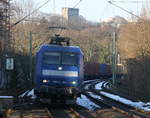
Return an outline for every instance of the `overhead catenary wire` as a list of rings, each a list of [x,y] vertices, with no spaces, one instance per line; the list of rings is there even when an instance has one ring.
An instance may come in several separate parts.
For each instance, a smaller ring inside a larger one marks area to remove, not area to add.
[[[53,12],[55,15],[56,9],[55,0],[53,0]]]
[[[144,3],[145,2],[147,9],[150,9],[148,8],[150,7],[146,4],[150,3],[150,1],[148,0],[135,1],[131,0],[133,1],[118,1],[112,0],[109,2],[116,3],[138,3],[136,4],[140,3]],[[150,15],[150,11],[148,10],[148,11]]]
[[[145,20],[143,19],[137,15],[136,15],[133,13],[119,6],[115,4],[111,1],[109,1],[107,2],[122,10],[136,17],[141,20]]]
[[[81,0],[76,4],[75,4],[73,8],[74,8],[82,2],[82,0]]]
[[[11,28],[15,26],[23,21],[28,17],[32,15],[32,14],[36,12],[41,8],[47,4],[47,3],[51,1],[52,0],[47,0],[47,1],[34,10],[33,11],[22,18],[15,23],[11,25]]]
[[[110,1],[110,2],[115,3],[113,2],[124,3],[143,3],[143,1],[112,1],[114,0]],[[150,2],[150,1],[146,1],[149,2]]]
[[[112,3],[116,3],[114,2],[121,3],[138,3],[136,4],[140,3],[144,3],[144,1],[147,7],[148,10],[149,8],[147,4],[150,3],[150,1],[148,0],[136,1],[117,1],[111,0]],[[149,12],[150,14],[150,11]]]

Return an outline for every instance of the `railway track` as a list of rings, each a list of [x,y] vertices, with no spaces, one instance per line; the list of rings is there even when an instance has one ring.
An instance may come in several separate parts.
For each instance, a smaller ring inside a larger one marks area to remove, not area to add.
[[[25,105],[17,107],[17,109],[15,110],[10,110],[12,111],[8,113],[6,118],[96,118],[90,114],[88,110],[76,104],[72,106],[66,105],[57,104],[51,105],[34,105],[26,104],[26,107]]]
[[[64,106],[60,106],[50,107],[49,109],[54,118],[60,118],[61,115],[61,118],[95,118],[93,114],[92,114],[86,109],[76,104],[72,105],[74,106],[68,106],[70,105]]]
[[[47,108],[43,108],[45,109],[34,109],[30,110],[32,109],[28,110],[14,110],[8,111],[6,116],[4,117],[9,118],[53,118],[52,114],[51,114]]]
[[[20,114],[21,118],[30,118],[28,117],[33,118],[53,118],[52,114],[51,114],[47,108],[43,109],[35,109],[27,111],[21,111],[21,116]]]
[[[34,104],[28,103],[30,104],[24,104],[23,102],[23,105],[15,108],[18,108],[8,117],[6,118],[99,118],[99,113],[98,115],[97,111],[91,112],[87,109],[77,104],[71,105],[55,105],[45,105]],[[88,98],[94,103],[99,106],[101,106],[102,109],[98,109],[98,110],[109,109],[119,114],[119,113],[124,115],[125,117],[126,118],[148,118],[148,117],[142,114],[140,114],[130,107],[123,104],[121,104],[100,94],[100,91],[95,90],[95,84],[96,84],[101,81],[97,80],[96,80],[94,81],[85,82],[84,86],[85,92],[82,94],[84,95]]]
[[[94,102],[99,105],[103,105],[102,104],[115,110],[125,114],[125,115],[135,118],[150,118],[150,116],[147,115],[141,112],[140,112],[134,108],[130,106],[124,104],[114,100],[101,94],[100,91],[95,89],[95,85],[99,82],[98,81],[95,81],[91,82],[90,86],[86,87],[86,91],[84,94],[85,95]],[[88,87],[89,89],[88,91],[87,89]]]

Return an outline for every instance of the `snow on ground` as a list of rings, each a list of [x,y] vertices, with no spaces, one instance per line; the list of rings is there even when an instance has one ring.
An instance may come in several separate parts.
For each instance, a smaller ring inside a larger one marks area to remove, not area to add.
[[[108,89],[109,89],[109,86],[106,85],[110,82],[106,82],[102,85],[105,87]]]
[[[82,95],[80,96],[82,97],[77,98],[76,104],[77,102],[77,104],[86,108],[93,111],[94,110],[99,108],[101,107],[97,105],[89,100],[86,96]]]
[[[95,93],[89,92],[88,92],[91,97],[98,99],[103,99],[99,96],[94,94]]]
[[[23,97],[30,91],[28,90],[26,91],[22,94],[18,97]]]
[[[82,83],[85,84],[90,82],[93,82],[98,80],[100,79],[95,79],[93,80],[87,80]]]
[[[115,100],[123,103],[131,106],[145,111],[150,112],[150,103],[145,103],[140,101],[138,102],[134,102],[125,98],[123,98],[119,96],[105,92],[101,91],[100,93],[106,96]]]
[[[24,92],[24,93],[19,96],[19,97],[23,97],[21,98],[26,97],[31,97],[32,99],[36,99],[36,95],[34,93],[34,89],[30,90],[28,90]]]
[[[0,99],[9,99],[13,98],[13,96],[0,96]]]
[[[27,96],[31,96],[32,99],[36,99],[36,95],[34,93],[34,89],[33,89],[30,91],[29,92],[27,95]]]
[[[146,103],[140,101],[138,102],[134,102],[130,100],[116,95],[108,93],[108,92],[101,91],[100,93],[108,97],[120,102],[131,106],[136,108],[139,109],[149,112],[150,112],[150,102]],[[105,83],[103,82],[105,81],[101,82],[95,85],[95,89],[98,90],[102,90],[102,85],[104,84],[105,87],[107,87],[106,84],[107,86],[107,82]],[[94,98],[98,98],[98,96],[97,96],[92,93],[90,93],[92,97],[93,95]]]
[[[105,81],[103,81],[95,85],[95,89],[97,90],[101,90],[102,88],[102,86]]]
[[[90,85],[91,84],[87,84],[84,88],[86,90],[88,90]]]

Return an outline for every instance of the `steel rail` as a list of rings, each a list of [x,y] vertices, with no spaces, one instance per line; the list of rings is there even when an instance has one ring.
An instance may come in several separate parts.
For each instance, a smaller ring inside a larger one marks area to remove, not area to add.
[[[125,114],[133,117],[148,118],[150,117],[148,116],[146,116],[139,112],[134,108],[130,106],[119,102],[112,99],[101,94],[100,95],[100,91],[96,90],[95,90],[94,86],[95,88],[96,83],[93,82],[89,88],[89,91],[93,93],[98,96],[102,97],[104,99],[99,100],[101,99],[97,99],[93,97],[88,93],[84,94],[91,99],[94,99],[92,100],[97,102],[95,103],[100,103],[98,104],[102,103],[106,105],[107,105],[113,109]]]
[[[45,118],[53,118],[52,114],[51,114],[47,108],[43,109],[35,109],[27,111],[25,111],[21,110],[20,112],[20,116],[21,118],[25,118],[30,116],[31,117],[32,116],[34,118],[34,117]]]

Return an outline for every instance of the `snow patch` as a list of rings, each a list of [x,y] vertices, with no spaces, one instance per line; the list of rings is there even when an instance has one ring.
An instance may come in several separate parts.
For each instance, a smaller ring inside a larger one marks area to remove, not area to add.
[[[91,84],[87,84],[84,88],[86,90],[88,90],[90,85]]]
[[[25,97],[26,95],[29,91],[28,89],[27,91],[26,91],[22,94],[18,97]]]
[[[106,88],[109,89],[108,83],[110,82],[106,82],[102,85]]]
[[[88,80],[83,82],[83,84],[85,84],[91,82],[97,81],[99,79],[96,79],[92,80]]]
[[[120,102],[131,106],[136,108],[139,109],[149,112],[150,112],[150,102],[146,103],[140,101],[138,102],[134,102],[130,100],[116,95],[112,94],[102,91],[100,93],[112,99]],[[98,90],[102,90],[102,85],[103,85],[105,86],[103,87],[110,88],[107,86],[108,82],[103,81],[95,85],[95,89]],[[103,99],[101,98],[97,95],[94,94],[90,92],[88,93],[93,97],[97,99]]]
[[[145,103],[140,101],[138,102],[134,102],[125,98],[123,98],[119,96],[105,92],[101,91],[100,93],[106,96],[115,100],[123,103],[131,106],[145,111],[150,112],[150,101],[149,103]]]
[[[12,99],[14,97],[12,96],[0,96],[0,99]]]
[[[85,95],[81,95],[81,97],[77,98],[76,104],[77,102],[77,104],[86,108],[93,111],[94,110],[99,108],[101,107],[97,105],[89,100]]]
[[[32,99],[35,99],[36,97],[35,93],[34,95],[34,90],[33,88],[30,92],[29,90],[29,94],[28,92],[27,96],[31,96]]]
[[[24,97],[31,97],[32,99],[36,99],[37,97],[34,93],[34,89],[30,90],[28,90],[24,92],[24,93],[19,96],[19,97],[23,98]]]
[[[98,99],[103,99],[99,96],[94,94],[95,93],[89,92],[88,92],[91,97]]]
[[[104,81],[101,82],[95,85],[95,89],[100,90],[102,90],[102,85],[106,82]]]

